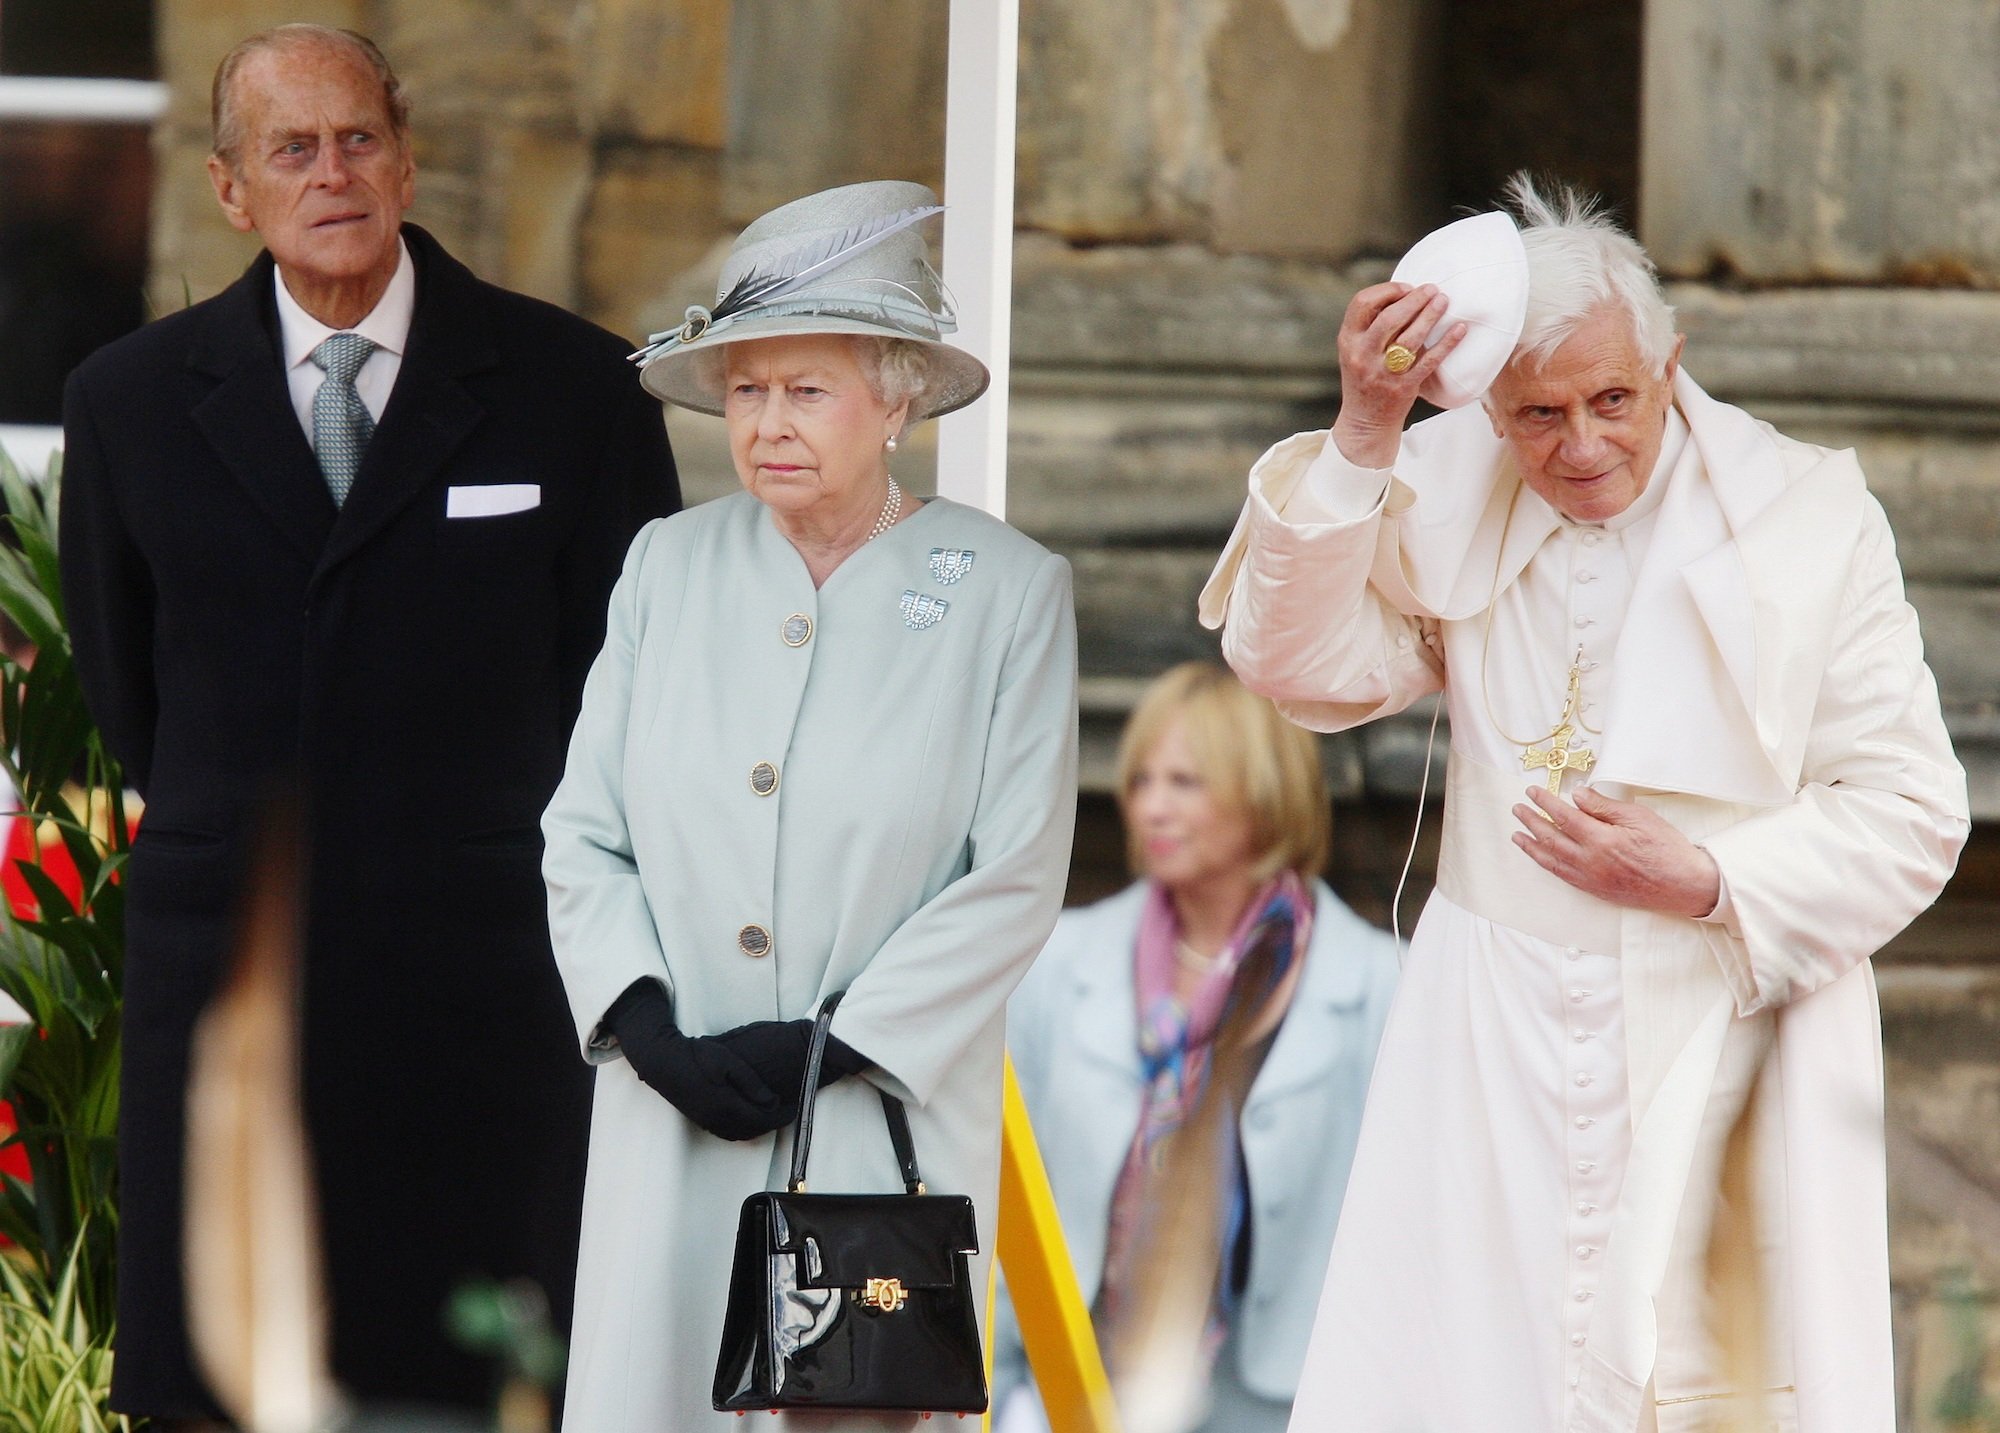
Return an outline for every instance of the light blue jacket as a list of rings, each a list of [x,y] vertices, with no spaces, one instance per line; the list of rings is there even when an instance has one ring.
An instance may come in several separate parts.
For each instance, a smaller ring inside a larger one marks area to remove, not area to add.
[[[973,1288],[984,1289],[997,1198],[1005,1002],[1057,919],[1075,824],[1076,644],[1067,563],[981,511],[936,499],[847,558],[821,587],[754,497],[737,493],[648,526],[635,541],[609,609],[605,647],[592,669],[563,780],[544,818],[551,933],[584,1057],[598,1063],[564,1427],[572,1433],[676,1433],[743,1426],[709,1405],[739,1209],[749,1193],[783,1187],[791,1134],[732,1143],[704,1133],[637,1078],[599,1022],[619,993],[640,978],[666,987],[684,1032],[711,1035],[754,1020],[805,1018],[834,990],[848,992],[832,1028],[876,1067],[820,1091],[809,1176],[815,1191],[866,1192],[901,1188],[876,1084],[905,1100],[928,1187],[974,1200],[982,1254],[972,1261]],[[808,1419],[816,1431],[909,1426],[896,1416]]]
[[[1365,1093],[1398,971],[1394,940],[1353,913],[1322,883],[1316,882],[1315,924],[1301,983],[1246,1103],[1240,1131],[1251,1197],[1251,1269],[1240,1314],[1230,1339],[1241,1384],[1259,1397],[1289,1401],[1296,1391],[1359,1128]],[[1140,1115],[1142,1095],[1134,985],[1134,950],[1147,887],[1143,881],[1093,906],[1065,911],[1038,961],[1008,1005],[1008,1045],[1048,1172],[1085,1303],[1095,1303],[1102,1271],[1112,1193]],[[1008,1316],[997,1327],[996,1395],[1003,1396],[1023,1372],[1015,1322]]]

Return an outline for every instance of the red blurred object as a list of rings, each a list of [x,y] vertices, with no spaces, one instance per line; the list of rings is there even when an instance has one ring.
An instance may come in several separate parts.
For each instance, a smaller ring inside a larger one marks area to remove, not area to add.
[[[9,819],[3,868],[0,872],[0,889],[16,918],[34,919],[40,910],[18,865],[24,861],[38,864],[69,898],[73,905],[81,901],[82,881],[65,847],[50,827],[50,839],[38,841],[36,820],[19,814]],[[26,1151],[17,1143],[0,1152],[0,1172],[25,1180],[30,1177]],[[11,1106],[0,1102],[0,1139],[12,1133],[15,1127]]]
[[[18,918],[33,919],[39,915],[39,908],[19,867],[21,861],[38,864],[74,904],[80,903],[82,892],[81,879],[67,850],[51,828],[47,839],[37,842],[37,821],[30,817],[17,814],[10,820],[5,853],[4,871],[0,871],[0,891],[4,891],[9,907]]]

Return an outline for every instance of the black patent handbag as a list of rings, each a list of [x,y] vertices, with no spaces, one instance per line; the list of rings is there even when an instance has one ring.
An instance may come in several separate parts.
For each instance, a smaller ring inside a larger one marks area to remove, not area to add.
[[[880,1095],[905,1188],[904,1195],[807,1193],[806,1175],[819,1073],[838,992],[822,1004],[810,1044],[787,1189],[753,1194],[742,1204],[711,1402],[717,1411],[808,1409],[980,1413],[988,1406],[983,1359],[966,1257],[977,1252],[976,1216],[969,1197],[927,1195],[918,1171],[907,1112],[887,1091]]]

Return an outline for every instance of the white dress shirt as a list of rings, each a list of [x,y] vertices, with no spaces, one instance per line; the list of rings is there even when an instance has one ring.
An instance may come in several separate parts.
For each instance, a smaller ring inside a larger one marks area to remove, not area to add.
[[[413,317],[415,297],[414,265],[406,245],[399,238],[399,263],[387,289],[372,311],[350,329],[377,345],[356,375],[356,390],[373,419],[379,422],[400,369]],[[313,435],[312,407],[315,395],[327,375],[310,357],[320,343],[337,332],[309,314],[288,291],[281,270],[273,270],[283,356],[291,400],[309,443]]]

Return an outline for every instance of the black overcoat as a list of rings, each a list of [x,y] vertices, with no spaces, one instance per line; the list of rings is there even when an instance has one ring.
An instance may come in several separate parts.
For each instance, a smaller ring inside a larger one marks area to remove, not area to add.
[[[229,946],[261,796],[278,785],[303,792],[310,867],[304,989],[305,1104],[321,1188],[337,1376],[364,1397],[481,1402],[487,1371],[448,1345],[439,1314],[449,1289],[471,1275],[533,1276],[566,1312],[572,1284],[590,1092],[548,946],[537,821],[559,777],[586,670],[601,644],[607,599],[631,536],[679,501],[659,406],[641,391],[621,340],[554,307],[483,283],[419,228],[404,227],[418,276],[413,324],[400,372],[345,507],[336,511],[287,392],[268,254],[218,297],[148,325],[81,364],[67,391],[61,550],[66,608],[90,709],[147,805],[129,871],[116,1406],[131,1413],[199,1416],[211,1406],[188,1360],[180,1269],[183,1102],[190,1033]],[[481,484],[539,484],[539,504],[508,515],[448,518],[448,489]]]

